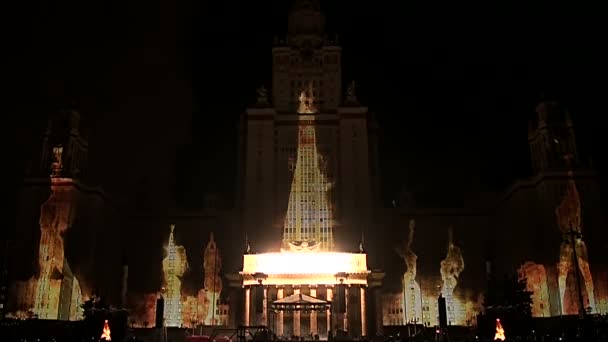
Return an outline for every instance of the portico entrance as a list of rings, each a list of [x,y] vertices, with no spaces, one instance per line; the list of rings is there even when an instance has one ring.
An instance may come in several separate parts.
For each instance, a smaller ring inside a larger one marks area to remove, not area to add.
[[[309,326],[302,330],[308,331],[308,336],[300,336],[303,337],[309,337],[311,341],[316,336],[323,335],[325,338],[326,332],[319,334],[318,327],[318,321],[319,313],[326,317],[327,322],[331,322],[331,302],[326,300],[317,298],[306,294],[298,293],[273,301],[270,306],[271,316],[271,322],[269,322],[275,332],[279,331],[284,332],[284,328],[278,324],[283,324],[283,317],[286,312],[292,314],[297,313],[299,317],[309,317]]]

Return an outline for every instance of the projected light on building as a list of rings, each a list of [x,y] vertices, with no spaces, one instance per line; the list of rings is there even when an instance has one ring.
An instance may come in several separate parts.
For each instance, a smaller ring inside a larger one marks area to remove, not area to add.
[[[298,131],[298,143],[295,167],[284,225],[282,247],[287,248],[291,242],[314,242],[319,250],[329,251],[334,249],[332,208],[328,199],[328,192],[330,188],[330,184],[321,167],[323,160],[317,149],[315,119],[314,115],[303,115],[315,113],[314,100],[312,93],[312,87],[307,91],[303,91],[300,96]]]
[[[576,314],[589,308],[591,312],[596,312],[594,286],[589,263],[586,244],[581,237],[581,208],[580,197],[571,171],[570,170],[566,191],[560,204],[555,211],[559,227],[561,232],[564,237],[560,247],[560,257],[558,267],[558,283],[562,309],[563,314]],[[568,274],[574,274],[575,277],[580,276],[582,283],[581,289],[574,282],[568,282]],[[583,302],[584,307],[581,308],[580,300],[577,300],[578,295],[577,291],[580,291],[580,296],[584,297]]]
[[[203,266],[204,268],[204,288],[202,291],[205,295],[205,306],[203,324],[208,325],[218,325],[219,319],[217,314],[218,304],[222,290],[222,279],[220,273],[222,262],[221,258],[219,254],[219,250],[216,245],[213,234],[211,234],[210,239],[206,247],[204,254]],[[199,293],[199,298],[202,296]]]
[[[166,327],[194,327],[200,325],[210,326],[227,325],[229,310],[227,304],[222,301],[221,294],[223,290],[221,272],[222,259],[212,232],[203,254],[203,260],[204,282],[198,291],[191,295],[184,292],[182,278],[189,268],[185,247],[175,244],[175,225],[171,225],[169,240],[165,248],[166,255],[162,262],[163,280],[161,293],[165,299],[165,308],[164,315]],[[134,296],[132,303],[133,309],[133,325],[137,327],[149,327],[155,316],[155,304],[158,293],[150,293]]]
[[[40,234],[38,262],[39,274],[26,281],[19,281],[14,284],[14,289],[11,296],[15,299],[16,310],[8,315],[8,317],[71,320],[76,320],[82,318],[82,312],[80,306],[83,301],[83,296],[78,279],[73,273],[65,256],[64,236],[73,223],[72,211],[75,204],[74,197],[76,196],[72,179],[51,176],[51,194],[46,202],[42,204],[40,214]],[[54,151],[56,160],[61,160],[62,148],[55,148]],[[54,174],[60,174],[61,166],[59,162],[54,162]]]
[[[402,311],[405,313],[404,322],[415,322],[422,323],[423,321],[422,311],[423,307],[422,302],[422,291],[416,279],[417,271],[417,255],[413,252],[412,247],[414,236],[415,224],[415,220],[411,219],[409,225],[408,239],[405,248],[402,250],[398,250],[398,252],[405,262],[406,266],[406,271],[403,277],[403,306]]]
[[[464,259],[461,253],[460,248],[456,246],[453,240],[453,232],[452,227],[448,227],[448,245],[447,254],[444,260],[441,261],[440,266],[440,272],[442,280],[442,286],[441,291],[443,296],[446,300],[446,304],[448,324],[461,324],[463,320],[463,307],[454,295],[454,291],[458,283],[458,278],[460,274],[464,269]]]
[[[532,306],[531,311],[533,317],[547,317],[551,316],[549,301],[549,292],[545,267],[542,265],[528,261],[522,265],[518,271],[519,279],[526,279],[528,291],[532,292]]]
[[[397,251],[404,261],[407,268],[402,279],[402,289],[400,293],[387,294],[383,296],[383,322],[387,325],[420,324],[427,326],[434,326],[439,324],[438,317],[439,317],[438,298],[440,294],[446,299],[446,312],[449,325],[471,326],[475,324],[477,315],[481,308],[481,299],[471,299],[461,295],[463,289],[458,286],[458,280],[464,269],[465,263],[461,250],[454,241],[452,227],[448,227],[448,243],[445,257],[440,263],[437,273],[438,278],[417,272],[418,256],[413,252],[414,232],[416,224],[412,218],[409,223],[409,231],[405,246]],[[399,302],[400,308],[395,307]],[[426,286],[420,286],[421,282]]]
[[[183,324],[182,314],[181,278],[186,271],[188,267],[185,248],[175,244],[174,235],[175,225],[171,225],[171,229],[168,243],[165,249],[166,255],[162,262],[162,266],[163,270],[165,291],[164,290],[165,306],[164,315],[165,321],[165,325],[169,327],[179,327]]]

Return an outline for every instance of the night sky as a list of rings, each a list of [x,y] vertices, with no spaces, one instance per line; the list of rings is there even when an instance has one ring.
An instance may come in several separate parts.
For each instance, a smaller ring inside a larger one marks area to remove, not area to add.
[[[286,30],[289,1],[64,1],[23,3],[11,13],[6,68],[9,90],[3,125],[12,132],[4,149],[11,159],[11,182],[16,190],[23,170],[39,147],[47,115],[75,99],[89,129],[89,183],[102,185],[117,201],[125,201],[142,193],[157,206],[173,207],[174,198],[180,206],[201,208],[205,193],[216,192],[232,207],[236,161],[236,127],[240,113],[255,100],[255,89],[261,85],[270,86],[272,36]],[[354,2],[321,0],[330,32],[338,33],[343,50],[343,84],[356,79],[360,98],[377,116],[379,126],[383,197],[386,204],[401,190],[413,192],[421,205],[456,206],[479,191],[501,191],[516,178],[528,176],[527,120],[534,115],[534,107],[542,92],[557,95],[571,110],[582,157],[591,156],[600,172],[608,168],[603,146],[606,87],[605,39],[600,28],[605,19],[598,7],[519,7],[503,4],[468,5],[452,1],[448,7],[432,3],[424,5],[394,1]]]

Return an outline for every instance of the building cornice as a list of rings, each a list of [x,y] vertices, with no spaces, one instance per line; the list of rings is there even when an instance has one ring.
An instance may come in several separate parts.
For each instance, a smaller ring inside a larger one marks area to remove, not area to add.
[[[494,203],[488,209],[488,211],[494,210],[516,193],[519,189],[529,189],[536,188],[541,183],[545,181],[558,180],[565,180],[570,178],[568,171],[559,171],[555,172],[543,172],[531,178],[517,180],[508,188],[499,195]],[[592,170],[580,170],[573,173],[574,180],[576,181],[582,179],[594,179],[597,177],[597,173]]]
[[[251,107],[246,109],[246,113],[249,118],[249,119],[260,118],[274,118],[276,114],[276,110],[274,108],[270,107]]]
[[[490,216],[502,205],[506,202],[517,192],[524,189],[534,189],[539,186],[542,182],[555,180],[562,181],[567,180],[569,176],[567,171],[561,171],[557,172],[549,172],[541,173],[531,178],[525,179],[519,179],[514,182],[506,189],[489,200],[487,205],[468,208],[433,208],[423,207],[397,208],[399,215],[406,216],[427,217],[448,216],[468,216],[472,217],[476,216],[481,217],[486,216]],[[574,177],[575,181],[585,179],[595,179],[597,174],[592,170],[581,170],[574,172]]]
[[[352,118],[365,118],[368,116],[369,110],[368,112],[368,107],[362,106],[351,106],[353,107],[345,106],[341,106],[343,107],[338,107],[337,111],[340,117],[343,118],[347,119]]]

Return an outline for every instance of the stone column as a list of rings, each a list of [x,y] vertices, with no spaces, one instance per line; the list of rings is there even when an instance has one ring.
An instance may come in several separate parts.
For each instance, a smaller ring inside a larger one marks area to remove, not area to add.
[[[301,330],[300,323],[300,317],[301,313],[298,311],[293,311],[294,320],[293,325],[294,335],[299,337],[300,335]],[[300,288],[294,288],[294,294],[299,295],[300,293]]]
[[[245,326],[249,326],[250,324],[250,313],[251,315],[250,309],[251,303],[250,305],[251,295],[251,290],[249,286],[246,286],[245,291],[245,305],[244,320]]]
[[[361,316],[361,336],[367,336],[367,326],[366,315],[366,295],[365,291],[366,291],[364,286],[361,286],[360,291],[360,296]]]
[[[332,315],[331,313],[332,309],[328,309],[326,312],[327,318],[327,330],[329,331],[333,331],[332,319]],[[327,293],[326,295],[327,301],[332,302],[333,298],[333,291],[331,287],[329,286],[327,286]],[[333,309],[333,304],[332,307]]]
[[[279,311],[277,317],[277,330],[276,334],[279,336],[283,336],[284,332],[283,319],[283,311]],[[277,300],[282,299],[284,296],[284,291],[282,287],[277,290]]]
[[[241,325],[243,325],[245,313],[244,314],[245,301],[244,303],[245,295],[245,289],[243,286],[243,282],[241,275],[232,273],[227,273],[225,276],[228,282],[227,283],[229,294],[229,318],[228,323],[229,327],[235,328]]]
[[[367,297],[372,297],[368,301],[368,306],[370,313],[371,320],[368,331],[369,335],[375,335],[378,333],[382,333],[383,324],[382,301],[380,289],[385,274],[378,270],[376,270],[371,272],[368,276],[368,288]]]
[[[267,286],[265,286],[263,292],[264,296],[263,305],[262,322],[261,326],[262,325],[268,326],[268,298],[269,298],[268,294],[268,290]]]
[[[317,334],[318,334],[317,319],[317,312],[313,310],[310,314],[310,331],[313,336]],[[310,292],[311,296],[316,298],[317,294],[317,289],[311,287]]]
[[[345,312],[343,315],[343,320],[341,323],[343,324],[342,329],[345,331],[349,330],[348,329],[348,314],[350,309],[349,304],[349,298],[350,286],[346,286],[345,289],[345,300],[344,298],[345,304]]]

